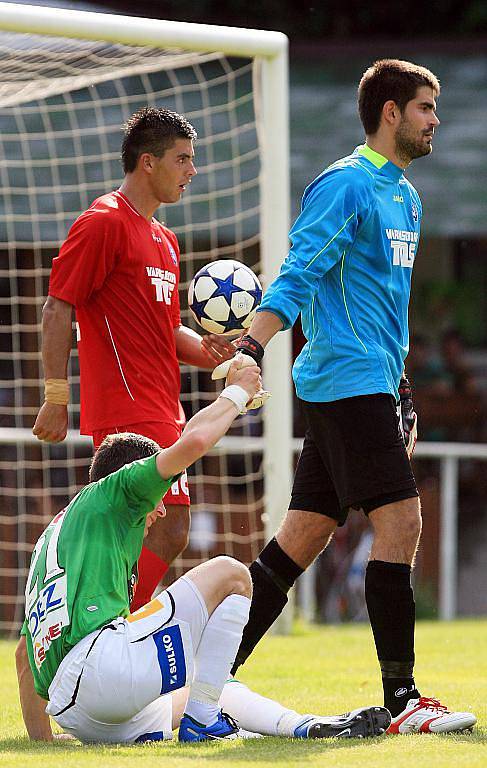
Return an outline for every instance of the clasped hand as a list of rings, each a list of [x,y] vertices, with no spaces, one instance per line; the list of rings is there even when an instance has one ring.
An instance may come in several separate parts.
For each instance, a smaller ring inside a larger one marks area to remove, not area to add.
[[[262,389],[262,381],[260,373],[260,369],[249,356],[238,352],[231,361],[227,361],[227,368],[225,386],[236,384],[245,389],[249,395],[249,400],[246,406],[247,411],[259,408],[271,397],[271,393]]]

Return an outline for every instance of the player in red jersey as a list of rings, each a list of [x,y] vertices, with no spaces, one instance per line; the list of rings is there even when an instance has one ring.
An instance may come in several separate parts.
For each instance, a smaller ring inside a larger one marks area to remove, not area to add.
[[[41,441],[60,442],[66,437],[68,392],[67,369],[72,341],[72,310],[76,312],[80,369],[81,433],[92,435],[95,449],[109,433],[132,431],[144,435],[166,448],[180,437],[185,418],[179,403],[180,382],[179,361],[208,369],[233,355],[234,349],[228,340],[211,334],[203,338],[181,324],[178,290],[179,278],[179,250],[176,235],[152,217],[161,203],[177,203],[196,172],[193,147],[196,131],[184,117],[170,110],[146,107],[133,115],[126,125],[122,147],[123,183],[119,189],[98,198],[74,223],[52,266],[48,298],[43,309],[42,352],[45,380],[45,398],[32,431]],[[146,603],[173,559],[186,547],[190,519],[187,479],[185,473],[165,495],[166,517],[153,527],[139,561],[140,579],[133,609]]]

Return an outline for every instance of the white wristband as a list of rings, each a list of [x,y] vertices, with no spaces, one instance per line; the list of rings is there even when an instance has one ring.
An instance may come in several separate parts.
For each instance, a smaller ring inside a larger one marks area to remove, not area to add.
[[[221,397],[229,400],[236,406],[238,414],[242,414],[246,412],[246,405],[250,398],[245,389],[236,384],[225,387],[218,397]]]

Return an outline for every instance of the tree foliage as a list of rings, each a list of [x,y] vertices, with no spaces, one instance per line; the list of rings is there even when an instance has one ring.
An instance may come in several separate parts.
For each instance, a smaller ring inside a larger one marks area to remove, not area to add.
[[[96,4],[114,12],[192,22],[280,30],[296,40],[311,39],[315,41],[356,37],[364,38],[394,36],[398,39],[410,38],[415,35],[423,37],[477,37],[487,34],[487,3],[483,0],[444,0],[440,3],[420,3],[409,0],[397,0],[393,3],[382,0],[365,3],[361,0],[329,0],[325,3],[314,0],[306,0],[302,3],[295,0],[234,0],[230,3],[225,0],[165,0],[161,3],[140,0],[135,4],[126,0],[105,0]]]

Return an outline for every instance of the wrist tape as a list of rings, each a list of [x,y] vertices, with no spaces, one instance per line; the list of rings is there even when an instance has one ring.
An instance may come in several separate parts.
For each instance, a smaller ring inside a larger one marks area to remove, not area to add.
[[[246,413],[246,405],[250,398],[245,389],[238,385],[234,384],[225,387],[218,397],[221,397],[230,400],[235,406],[239,414]]]
[[[264,353],[264,348],[259,342],[247,334],[237,343],[237,351],[242,352],[248,355],[260,366]]]
[[[46,379],[44,387],[44,398],[46,402],[59,405],[67,405],[69,402],[69,385],[67,379]]]

